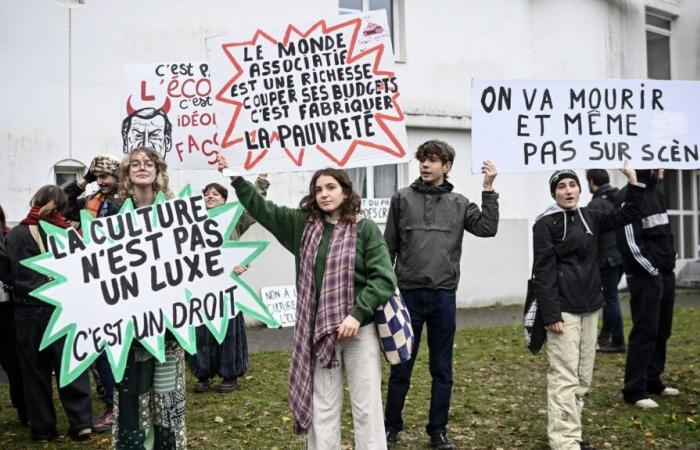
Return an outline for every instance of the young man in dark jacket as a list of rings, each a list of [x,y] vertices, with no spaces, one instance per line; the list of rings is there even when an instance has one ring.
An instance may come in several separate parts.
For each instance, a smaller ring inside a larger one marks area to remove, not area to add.
[[[624,171],[631,185],[624,207],[607,211],[578,207],[581,189],[578,177],[573,170],[559,170],[550,177],[550,192],[556,203],[538,217],[533,227],[533,266],[535,295],[542,314],[543,322],[547,327],[546,355],[549,363],[547,374],[548,441],[552,450],[587,450],[595,448],[582,440],[582,425],[581,416],[585,397],[591,385],[595,357],[598,311],[603,305],[598,257],[598,237],[602,233],[621,227],[637,219],[640,215],[638,205],[645,189],[634,185],[636,181],[635,171],[626,163]]]
[[[659,184],[661,170],[639,170],[638,175],[639,182],[646,185],[647,192],[641,205],[642,218],[618,231],[617,242],[623,258],[623,264],[630,292],[630,305],[633,325],[629,338],[625,369],[624,386],[622,390],[625,402],[644,409],[656,408],[660,405],[648,395],[679,396],[678,389],[666,386],[660,377],[664,370],[666,355],[666,343],[671,334],[673,310],[675,298],[675,277],[674,273],[676,254],[663,192]],[[619,194],[624,195],[625,188]]]
[[[625,353],[624,326],[618,296],[618,286],[623,272],[622,267],[622,258],[617,248],[616,241],[616,234],[613,230],[605,233],[601,233],[598,239],[598,264],[600,271],[604,302],[603,309],[603,321],[601,330],[598,336],[598,351],[605,353]],[[593,169],[585,171],[589,190],[594,196],[588,204],[588,208],[609,211],[616,209],[616,196],[618,189],[610,185],[609,175],[605,169]]]
[[[495,166],[489,161],[484,162],[483,174],[482,212],[477,205],[460,194],[452,192],[454,186],[447,181],[447,175],[452,167],[455,155],[454,149],[444,141],[430,140],[417,147],[416,158],[420,164],[420,177],[409,187],[400,190],[392,197],[384,235],[396,273],[399,287],[411,317],[415,337],[412,360],[392,367],[389,379],[385,416],[387,443],[391,446],[398,441],[398,434],[403,428],[402,412],[424,324],[427,329],[432,383],[429,419],[426,429],[434,448],[443,449],[456,448],[447,438],[447,425],[452,385],[452,352],[456,323],[456,291],[460,275],[460,262],[464,230],[481,237],[495,237],[499,221],[498,196],[491,185],[497,174]]]

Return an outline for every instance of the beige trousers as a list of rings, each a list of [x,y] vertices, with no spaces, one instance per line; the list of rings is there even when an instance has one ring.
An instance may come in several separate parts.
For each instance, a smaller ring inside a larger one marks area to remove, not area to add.
[[[375,323],[371,323],[360,328],[357,336],[352,339],[339,342],[336,346],[336,353],[340,361],[339,366],[331,369],[323,368],[317,362],[314,368],[314,380],[312,425],[308,437],[307,442],[309,450],[335,450],[341,448],[341,416],[343,400],[343,372],[348,381],[354,426],[355,450],[383,450],[387,448],[383,418],[381,390],[381,352]]]
[[[546,354],[549,362],[549,369],[547,375],[548,437],[551,450],[579,450],[581,438],[581,415],[584,404],[583,398],[590,388],[595,358],[598,312],[581,315],[562,312],[564,323],[564,331],[562,335],[547,330]]]

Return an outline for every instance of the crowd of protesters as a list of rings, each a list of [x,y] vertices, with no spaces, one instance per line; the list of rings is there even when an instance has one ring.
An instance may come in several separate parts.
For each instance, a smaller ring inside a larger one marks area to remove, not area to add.
[[[397,445],[404,427],[402,415],[424,327],[426,331],[432,387],[425,430],[434,449],[456,449],[447,434],[453,375],[452,360],[456,321],[456,297],[464,231],[483,238],[497,235],[499,218],[498,195],[492,187],[498,171],[491,161],[484,161],[481,207],[455,191],[448,179],[455,157],[454,149],[444,141],[432,140],[421,144],[415,153],[421,175],[410,185],[392,195],[385,231],[361,214],[361,201],[346,171],[327,168],[313,173],[308,192],[294,209],[265,200],[270,183],[263,174],[252,184],[240,177],[231,177],[231,186],[246,210],[230,238],[237,239],[256,221],[295,256],[297,307],[289,381],[289,403],[294,419],[294,433],[305,435],[310,449],[340,449],[343,374],[349,386],[356,449],[381,449]],[[627,162],[622,170],[629,183],[619,191],[611,186],[605,170],[588,170],[587,180],[593,199],[587,208],[578,206],[582,186],[575,171],[559,170],[550,177],[548,189],[555,202],[536,219],[533,229],[533,267],[535,291],[546,330],[548,436],[551,449],[591,449],[595,447],[583,440],[581,415],[585,396],[591,387],[595,352],[627,352],[622,399],[642,409],[659,407],[651,395],[679,396],[679,390],[662,383],[667,341],[671,333],[674,292],[674,246],[661,185],[663,170],[634,170]],[[129,198],[137,208],[152,205],[159,194],[172,198],[166,162],[156,150],[142,147],[131,150],[122,160],[108,154],[95,157],[84,178],[62,188],[50,184],[35,191],[25,218],[11,230],[0,207],[0,363],[8,376],[12,405],[35,441],[49,441],[58,437],[51,376],[60,376],[63,339],[39,349],[54,307],[29,294],[51,279],[22,265],[21,261],[46,252],[47,236],[39,222],[80,230],[83,220],[118,214],[122,202]],[[69,421],[68,435],[77,440],[88,440],[93,433],[112,431],[113,448],[187,448],[185,367],[196,377],[195,393],[208,391],[215,376],[223,378],[216,391],[231,393],[249,366],[244,317],[240,314],[231,319],[224,341],[219,344],[203,326],[196,331],[197,353],[186,358],[183,349],[169,333],[165,339],[165,358],[160,361],[138,343],[130,349],[123,378],[117,383],[104,353],[94,362],[94,373],[105,407],[93,418],[89,373],[85,372],[57,392]],[[384,407],[382,403],[381,351],[374,319],[375,310],[389,301],[398,287],[410,315],[415,337],[411,359],[391,367]],[[625,273],[631,296],[632,327],[626,347],[616,286]],[[228,201],[228,188],[213,182],[202,190],[207,210]],[[220,171],[229,168],[222,154],[216,159]],[[603,309],[603,327],[598,332],[598,312]],[[232,268],[240,276],[247,266]],[[97,190],[84,195],[91,182]]]

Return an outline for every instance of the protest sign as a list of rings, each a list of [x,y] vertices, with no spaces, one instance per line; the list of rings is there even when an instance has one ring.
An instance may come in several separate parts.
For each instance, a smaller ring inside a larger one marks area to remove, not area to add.
[[[216,155],[219,149],[216,120],[209,76],[209,65],[205,62],[170,62],[172,63],[128,64],[124,66],[123,99],[125,117],[122,123],[122,146],[124,154],[135,147],[151,147],[156,149],[166,161],[170,169],[210,169],[215,166]]]
[[[294,326],[296,319],[296,286],[292,285],[287,285],[283,286],[277,286],[261,288],[261,297],[266,306],[271,314],[280,325],[282,327]]]
[[[479,172],[483,160],[491,159],[501,172],[522,172],[559,169],[620,168],[627,158],[635,168],[663,168],[686,169],[700,168],[700,108],[700,82],[689,81],[633,80],[482,80],[474,79],[472,85],[472,173]]]
[[[335,17],[304,26],[289,25],[278,30],[258,30],[251,36],[232,35],[208,38],[206,44],[216,102],[220,145],[232,169],[241,175],[257,173],[312,170],[330,166],[346,168],[404,162],[408,160],[404,114],[399,105],[400,92],[396,77],[386,16],[384,10],[368,13]]]
[[[362,215],[378,223],[386,223],[391,199],[386,198],[370,199],[363,198],[361,205]]]
[[[82,237],[73,229],[66,230],[41,221],[41,226],[47,232],[49,252],[21,261],[24,265],[49,277],[51,281],[30,293],[35,297],[56,307],[42,339],[41,350],[65,335],[59,385],[66,385],[88,368],[101,352],[105,351],[117,381],[123,376],[129,349],[135,339],[160,361],[164,361],[164,338],[166,330],[172,333],[186,351],[196,353],[195,327],[204,324],[219,342],[223,341],[231,317],[242,311],[272,327],[279,326],[254,291],[232,270],[236,265],[247,264],[262,252],[268,242],[252,241],[233,241],[229,239],[244,208],[235,201],[206,211],[202,195],[192,196],[188,187],[176,199],[166,200],[161,192],[152,206],[135,209],[130,199],[125,202],[118,215],[94,220],[85,210],[81,212]]]

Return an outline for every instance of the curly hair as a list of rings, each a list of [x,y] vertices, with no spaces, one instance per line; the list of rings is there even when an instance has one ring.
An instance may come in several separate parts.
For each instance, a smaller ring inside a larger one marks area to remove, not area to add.
[[[310,182],[309,189],[309,194],[303,197],[299,204],[299,208],[313,218],[319,218],[323,217],[324,213],[319,207],[316,202],[316,185],[317,181],[320,176],[329,176],[334,178],[340,185],[346,197],[340,206],[341,214],[341,219],[353,223],[356,221],[356,217],[361,211],[361,198],[353,188],[352,181],[343,169],[325,168],[315,172]]]
[[[444,141],[438,140],[430,140],[421,144],[418,148],[415,154],[416,159],[422,162],[427,158],[434,155],[438,157],[444,165],[448,162],[453,163],[455,158],[455,151],[453,147]]]
[[[140,147],[131,150],[122,160],[120,170],[119,197],[123,199],[130,198],[134,195],[135,189],[130,177],[130,165],[134,156],[139,153],[142,153],[155,164],[156,177],[152,185],[154,193],[163,192],[167,198],[172,198],[173,194],[169,186],[169,178],[167,174],[167,163],[163,160],[158,152],[152,148]]]

